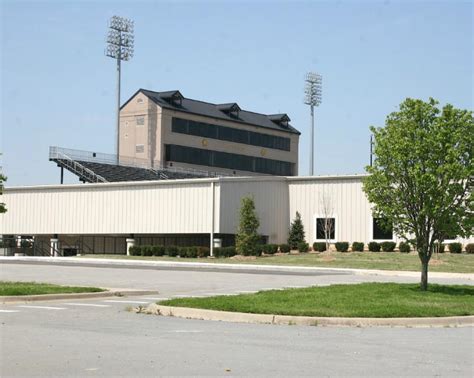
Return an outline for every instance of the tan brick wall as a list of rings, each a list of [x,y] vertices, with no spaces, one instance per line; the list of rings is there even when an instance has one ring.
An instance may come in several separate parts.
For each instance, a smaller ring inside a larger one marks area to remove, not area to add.
[[[230,121],[201,116],[159,107],[142,93],[138,93],[121,111],[120,134],[120,156],[146,160],[150,162],[165,164],[165,144],[172,144],[265,158],[290,162],[295,164],[295,176],[298,172],[298,151],[299,135]],[[290,138],[290,151],[286,151],[255,146],[171,132],[172,117],[176,117],[257,132],[265,134]],[[193,168],[201,170],[234,174],[232,170],[215,167],[207,167],[174,162],[173,167]],[[144,117],[144,126],[136,125],[139,117]],[[136,145],[143,145],[143,153],[136,153]],[[251,175],[251,172],[236,171],[239,176],[243,174]]]

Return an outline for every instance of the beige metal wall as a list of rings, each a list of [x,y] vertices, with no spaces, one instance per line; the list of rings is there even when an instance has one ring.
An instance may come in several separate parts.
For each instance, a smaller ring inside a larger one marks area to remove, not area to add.
[[[282,177],[270,177],[251,178],[227,178],[221,181],[220,202],[220,232],[234,234],[237,232],[239,219],[239,211],[242,197],[249,196],[253,197],[255,201],[256,209],[260,222],[259,234],[269,236],[269,243],[286,243],[288,228],[288,185],[286,179]]]
[[[6,189],[2,199],[6,204],[8,212],[0,216],[0,234],[34,235],[43,234],[125,234],[138,233],[147,234],[176,233],[209,233],[211,225],[211,212],[212,204],[211,179],[131,183],[94,184],[30,187]],[[216,205],[215,214],[216,233],[219,225],[218,208]],[[218,184],[215,192],[216,204],[220,200]]]
[[[316,216],[323,217],[326,212],[323,208],[328,208],[336,220],[335,237],[336,241],[357,241],[368,242],[371,238],[371,215],[369,202],[362,190],[362,182],[361,177],[335,177],[322,178],[299,178],[289,179],[289,207],[291,219],[295,217],[296,211],[300,212],[306,233],[307,241],[311,243],[316,241]],[[324,206],[325,201],[327,206]]]

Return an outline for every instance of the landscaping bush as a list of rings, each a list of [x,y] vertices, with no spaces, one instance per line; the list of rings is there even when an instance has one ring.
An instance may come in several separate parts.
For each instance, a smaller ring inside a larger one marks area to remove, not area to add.
[[[304,253],[308,252],[309,248],[309,244],[305,242],[299,242],[297,248],[298,246],[298,250],[300,253]]]
[[[158,245],[156,245],[152,247],[152,252],[153,256],[163,256],[165,252],[165,250],[164,246]]]
[[[449,245],[449,249],[450,253],[461,253],[462,251],[462,244],[460,243],[450,243]]]
[[[182,247],[178,247],[178,255],[182,258],[197,258],[197,247],[189,246],[184,246]]]
[[[141,250],[140,246],[131,246],[129,249],[129,251],[130,255],[134,256],[138,256],[141,255]]]
[[[377,242],[371,242],[368,244],[368,248],[370,252],[380,252],[381,247],[379,243]]]
[[[441,246],[439,248],[438,253],[445,253],[446,244],[441,244]]]
[[[141,247],[141,255],[144,256],[152,256],[153,254],[153,247],[149,245],[146,245]]]
[[[349,247],[349,243],[347,242],[336,242],[335,245],[337,251],[340,252],[347,252]]]
[[[473,254],[474,252],[474,243],[470,243],[465,246],[466,253],[471,254]]]
[[[198,247],[197,248],[197,257],[202,258],[210,256],[210,251],[209,247],[200,246]]]
[[[313,245],[313,251],[323,252],[326,251],[326,243],[324,242],[314,242]]]
[[[399,245],[399,251],[403,253],[409,253],[411,249],[410,244],[407,242],[400,242]]]
[[[266,254],[275,254],[278,250],[278,245],[274,244],[267,244],[263,245],[263,252]]]
[[[282,244],[278,247],[280,248],[280,252],[283,253],[289,253],[291,249],[290,246],[291,245],[286,244]]]
[[[362,252],[364,249],[364,243],[362,242],[353,242],[352,245],[352,251],[355,252]]]
[[[394,242],[386,241],[381,243],[381,248],[383,252],[393,252],[396,246],[396,243]]]
[[[227,257],[231,257],[236,255],[236,250],[234,246],[230,246],[228,247],[218,247],[213,249],[214,255],[214,257],[219,258]]]
[[[170,256],[171,257],[176,257],[178,254],[178,247],[176,246],[167,246],[166,248],[165,246],[165,251],[166,255]]]

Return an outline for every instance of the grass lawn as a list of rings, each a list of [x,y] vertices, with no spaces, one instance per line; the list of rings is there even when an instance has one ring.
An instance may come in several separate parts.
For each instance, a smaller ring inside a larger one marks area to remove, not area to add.
[[[346,285],[333,285],[326,287],[312,287],[308,288],[264,291],[253,294],[246,294],[234,296],[219,296],[204,298],[180,298],[158,302],[162,305],[197,308],[236,312],[304,316],[343,317],[373,317],[377,318],[400,317],[436,317],[474,315],[474,287],[466,285],[462,286],[449,286],[430,284],[428,292],[420,292],[418,284],[372,283]]]
[[[276,265],[310,266],[321,267],[350,268],[390,270],[413,271],[421,271],[420,259],[416,253],[380,252],[376,253],[372,252],[350,252],[346,253],[334,252],[325,252],[323,253],[312,254],[306,253],[302,254],[275,256],[261,257],[251,260],[235,260],[227,258],[212,259],[206,258],[202,258],[198,259],[194,258],[158,257],[127,256],[123,255],[86,255],[82,257],[95,258],[111,258],[137,260],[162,261],[181,261],[215,263],[263,264]],[[429,270],[435,272],[443,272],[474,273],[474,254],[457,254],[443,253],[445,254],[434,255],[431,260]]]
[[[43,283],[29,282],[14,282],[0,281],[0,296],[15,296],[28,295],[51,294],[76,293],[101,292],[104,291],[103,289],[91,287],[79,287],[63,286]]]

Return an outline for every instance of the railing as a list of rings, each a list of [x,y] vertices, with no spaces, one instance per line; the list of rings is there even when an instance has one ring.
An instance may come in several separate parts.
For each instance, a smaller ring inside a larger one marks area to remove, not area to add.
[[[177,173],[189,174],[197,176],[210,177],[218,177],[233,176],[231,175],[218,172],[214,172],[189,168],[167,166],[166,162],[155,160],[152,162],[147,159],[136,158],[125,156],[119,156],[119,165],[138,168],[149,169],[154,171],[167,178],[166,173],[161,171],[167,171]],[[49,152],[49,160],[63,159],[63,157],[72,161],[81,161],[113,165],[117,165],[117,155],[113,154],[100,153],[88,151],[62,148],[62,147],[51,146]],[[82,167],[87,170],[88,169],[82,166]]]
[[[50,147],[49,160],[57,160],[66,161],[69,168],[77,174],[84,177],[88,179],[92,182],[108,182],[105,178],[97,174],[88,168],[84,166],[62,151],[67,149],[62,149],[58,147]]]

